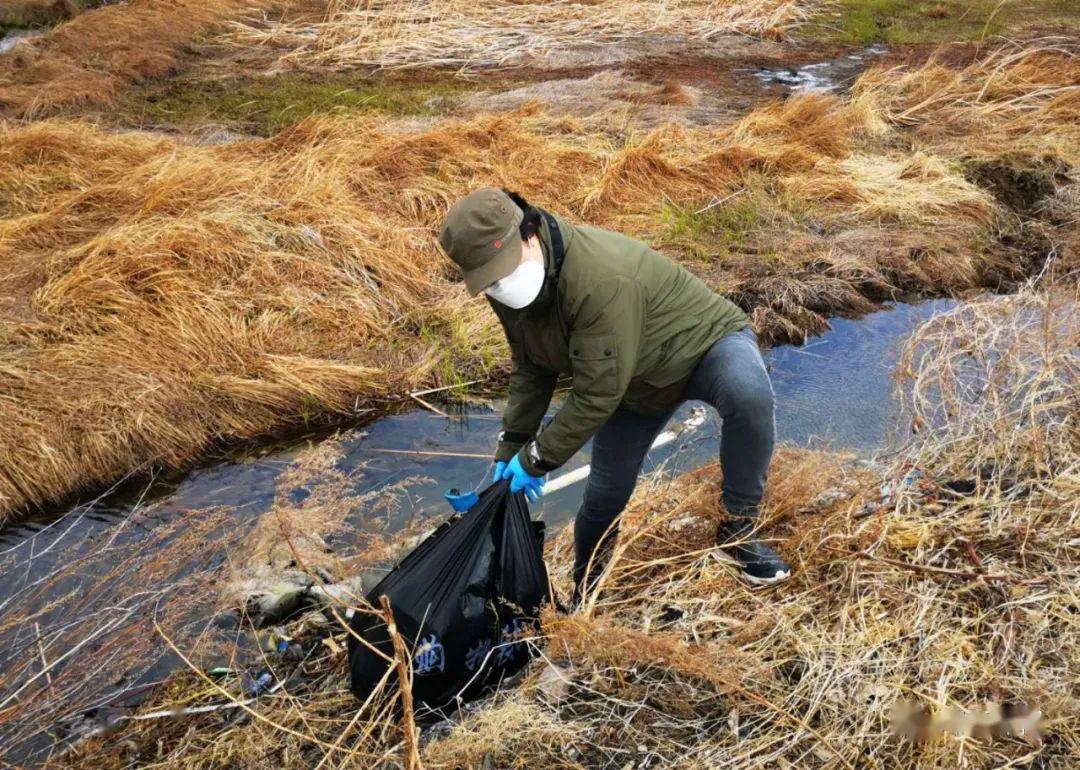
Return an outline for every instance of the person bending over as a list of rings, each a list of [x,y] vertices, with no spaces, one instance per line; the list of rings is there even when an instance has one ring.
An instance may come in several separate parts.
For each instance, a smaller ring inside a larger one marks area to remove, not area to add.
[[[700,279],[643,243],[617,233],[570,221],[534,206],[515,193],[491,187],[474,191],[451,206],[438,236],[441,247],[460,268],[470,295],[484,293],[506,332],[512,359],[508,399],[495,457],[495,480],[510,479],[510,489],[536,501],[545,475],[566,463],[592,437],[592,463],[583,501],[575,519],[575,604],[600,574],[650,444],[682,402],[695,399],[714,406],[722,419],[720,454],[723,505],[729,517],[718,536],[729,541],[746,579],[760,586],[789,578],[792,568],[756,534],[756,524],[774,445],[774,400],[771,384],[747,315],[732,302],[711,290]],[[560,374],[572,376],[570,393],[550,423],[539,429]]]

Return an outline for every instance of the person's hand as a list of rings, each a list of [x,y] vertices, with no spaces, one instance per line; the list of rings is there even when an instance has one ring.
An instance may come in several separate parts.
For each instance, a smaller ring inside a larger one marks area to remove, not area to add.
[[[495,461],[495,466],[492,481],[497,482],[503,478],[503,474],[507,466],[507,462],[503,461]]]
[[[544,482],[544,477],[530,475],[521,465],[516,455],[507,465],[502,474],[502,479],[511,479],[510,492],[514,493],[523,491],[530,502],[536,502],[540,496]]]

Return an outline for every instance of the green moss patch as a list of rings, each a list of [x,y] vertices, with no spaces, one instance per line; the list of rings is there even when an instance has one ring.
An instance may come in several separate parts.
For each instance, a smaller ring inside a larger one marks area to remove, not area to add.
[[[700,262],[724,264],[734,257],[751,251],[758,257],[767,252],[758,236],[773,231],[795,232],[805,229],[810,214],[808,203],[790,200],[788,196],[771,193],[758,181],[722,202],[707,203],[698,208],[667,205],[660,212],[659,242],[676,250],[688,259]]]
[[[172,81],[146,84],[127,90],[112,115],[123,122],[147,126],[167,126],[186,128],[209,124],[219,124],[250,134],[271,135],[285,127],[317,114],[358,114],[374,112],[393,115],[424,115],[445,112],[447,105],[478,86],[466,81],[449,79],[411,81],[399,80],[373,81],[362,76],[336,74],[327,76],[289,75],[259,80],[217,83]]]
[[[896,46],[979,40],[995,35],[1012,34],[1033,28],[1047,29],[1073,27],[1080,21],[1080,4],[1073,0],[1039,0],[1021,3],[1016,1],[1002,3],[998,0],[933,0],[910,2],[903,0],[839,0],[836,15],[826,16],[807,29],[812,37],[829,42],[863,46],[880,43]]]

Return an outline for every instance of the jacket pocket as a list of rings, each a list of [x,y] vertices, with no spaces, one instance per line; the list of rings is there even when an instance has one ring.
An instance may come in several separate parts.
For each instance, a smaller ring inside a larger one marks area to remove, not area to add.
[[[614,394],[617,388],[618,354],[616,334],[612,333],[593,335],[572,336],[570,342],[570,354],[575,386],[602,395]]]

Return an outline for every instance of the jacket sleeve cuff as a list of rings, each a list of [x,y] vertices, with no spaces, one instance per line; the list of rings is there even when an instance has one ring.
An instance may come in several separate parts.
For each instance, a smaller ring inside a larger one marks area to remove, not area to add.
[[[514,457],[522,447],[522,443],[513,443],[505,441],[501,441],[497,446],[494,456],[495,462],[507,462]]]
[[[504,430],[498,435],[498,441],[494,457],[495,462],[508,462],[521,448],[524,444],[533,438],[532,434],[521,432],[508,431]]]
[[[538,477],[543,476],[561,466],[561,463],[552,463],[545,460],[539,453],[539,447],[536,441],[534,440],[529,442],[520,449],[517,456],[522,467],[526,472],[533,476]]]

